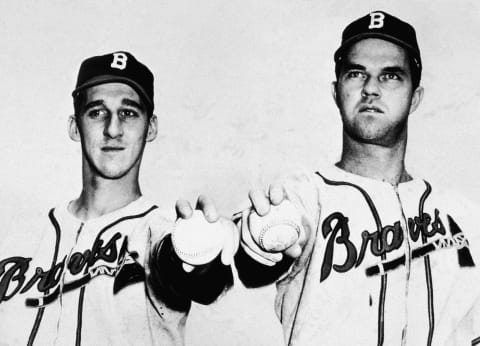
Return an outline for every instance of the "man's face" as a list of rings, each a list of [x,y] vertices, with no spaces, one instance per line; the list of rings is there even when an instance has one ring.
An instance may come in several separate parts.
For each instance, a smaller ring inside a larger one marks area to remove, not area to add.
[[[416,109],[422,97],[423,90],[420,86],[414,91],[412,87],[411,72],[407,53],[404,49],[397,45],[381,39],[369,38],[360,41],[354,44],[346,56],[339,74],[337,82],[334,83],[333,94],[341,115],[345,134],[357,142],[376,144],[384,146],[392,146],[402,138],[406,138],[407,123],[408,115]]]
[[[83,156],[83,165],[88,173],[108,179],[118,179],[131,172],[137,175],[146,141],[154,140],[156,133],[156,119],[155,115],[149,118],[138,94],[134,89],[124,83],[106,83],[89,88],[85,92],[85,102],[79,114],[70,120],[70,135],[72,139],[81,141]]]

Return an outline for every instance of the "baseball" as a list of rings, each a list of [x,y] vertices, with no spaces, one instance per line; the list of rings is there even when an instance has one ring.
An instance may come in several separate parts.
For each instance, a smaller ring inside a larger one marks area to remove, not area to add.
[[[178,219],[175,224],[172,233],[172,242],[175,252],[183,262],[194,266],[208,263],[218,256],[222,249],[225,235],[224,230],[220,222],[211,223],[206,220],[202,212],[198,210],[194,210],[191,218],[187,219]]]
[[[299,237],[303,226],[302,226],[300,214],[290,201],[286,200],[277,206],[271,206],[270,212],[266,215],[261,217],[253,211],[249,218],[249,227],[253,239],[260,248],[268,252],[280,252],[285,250],[294,244]]]

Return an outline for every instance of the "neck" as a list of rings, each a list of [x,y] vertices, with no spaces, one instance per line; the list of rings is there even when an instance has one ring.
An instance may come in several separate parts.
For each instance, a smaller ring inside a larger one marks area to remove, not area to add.
[[[375,144],[362,143],[354,140],[344,133],[343,138],[343,147],[341,160],[335,165],[351,173],[362,176],[386,182],[395,185],[412,179],[406,170],[404,161],[406,148],[406,138],[391,146],[383,146]]]
[[[106,179],[98,176],[94,176],[87,174],[83,174],[83,187],[80,196],[70,204],[69,209],[71,213],[81,220],[87,220],[104,215],[121,208],[127,205],[137,199],[142,195],[138,181],[138,173],[133,172],[119,179]]]

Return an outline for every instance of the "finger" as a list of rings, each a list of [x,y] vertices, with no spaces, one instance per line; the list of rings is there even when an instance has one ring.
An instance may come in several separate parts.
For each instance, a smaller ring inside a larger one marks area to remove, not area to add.
[[[204,215],[206,220],[211,223],[216,222],[219,218],[219,216],[213,200],[201,194],[198,198],[196,208],[197,209],[202,211]]]
[[[175,207],[177,218],[181,218],[186,219],[190,218],[192,216],[193,210],[190,204],[187,200],[177,200]]]
[[[281,204],[282,201],[286,199],[285,196],[285,191],[284,187],[282,183],[275,183],[271,185],[270,184],[269,193],[269,198],[271,203],[276,206],[277,205]]]
[[[279,258],[274,261],[268,259],[264,256],[259,255],[252,250],[248,247],[242,242],[241,244],[242,248],[248,256],[250,256],[253,260],[266,266],[272,267],[282,260],[283,256],[283,254],[279,253]]]
[[[302,224],[301,228],[300,226],[299,236],[295,243],[290,247],[284,251],[284,254],[292,258],[299,258],[303,251],[303,248],[307,240],[307,234],[305,225]]]
[[[299,258],[302,252],[302,248],[298,242],[295,243],[295,244],[290,247],[286,250],[284,252],[285,255],[292,258]]]
[[[299,237],[297,241],[298,244],[303,247],[304,244],[306,243],[307,235],[305,226],[301,226],[303,227],[300,227]]]
[[[254,189],[249,192],[249,197],[253,207],[259,216],[263,216],[269,213],[270,209],[270,202],[266,195],[264,191],[260,189]]]
[[[184,271],[188,273],[190,273],[195,267],[189,264],[182,262],[182,266]]]

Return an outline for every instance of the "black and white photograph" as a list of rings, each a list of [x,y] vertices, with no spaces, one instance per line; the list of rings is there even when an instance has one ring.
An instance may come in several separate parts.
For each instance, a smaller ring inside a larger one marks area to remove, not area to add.
[[[480,3],[472,0],[447,1],[248,0],[32,1],[0,1],[0,92],[2,96],[0,138],[0,346],[32,345],[293,346],[393,345],[460,346],[480,345],[480,228],[475,220],[480,214],[480,116],[480,64]]]

